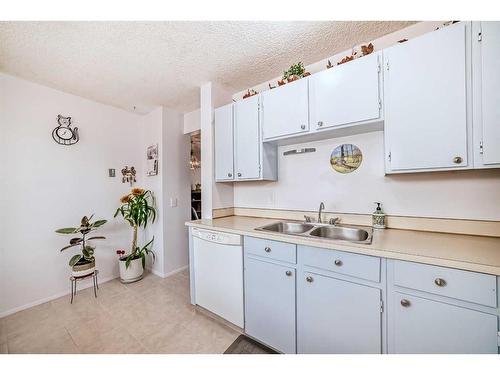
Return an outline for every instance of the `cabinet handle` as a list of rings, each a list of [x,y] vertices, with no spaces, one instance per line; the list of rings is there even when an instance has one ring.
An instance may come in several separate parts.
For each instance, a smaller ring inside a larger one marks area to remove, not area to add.
[[[307,127],[303,124],[299,127],[303,130],[307,129],[305,128]]]
[[[411,303],[410,302],[410,301],[406,299],[402,299],[400,302],[401,306],[405,307],[409,307]]]
[[[444,287],[447,284],[445,280],[440,278],[436,278],[434,281],[435,284],[440,287]]]
[[[453,158],[453,162],[456,164],[458,164],[462,163],[463,159],[461,158],[463,157],[457,156]]]
[[[314,279],[312,278],[314,277],[308,276],[307,275],[306,280],[307,282],[312,283]]]
[[[267,253],[271,252],[271,248],[266,246],[264,249],[266,253],[267,251]]]
[[[319,126],[317,127],[322,127],[323,126],[323,122],[322,121],[318,121],[317,125]]]
[[[228,177],[232,177],[232,173],[228,173],[228,175],[227,173]]]
[[[242,175],[239,171],[237,174],[238,177],[241,177]]]
[[[334,261],[334,264],[337,266],[342,266],[343,262],[341,260],[337,259]]]
[[[292,274],[293,273],[289,270],[288,270],[285,272],[286,276],[291,276]]]

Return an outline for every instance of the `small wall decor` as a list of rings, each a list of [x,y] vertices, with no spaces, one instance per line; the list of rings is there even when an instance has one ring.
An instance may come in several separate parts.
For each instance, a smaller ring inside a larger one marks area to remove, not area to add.
[[[361,47],[362,55],[365,56],[372,53],[374,51],[374,47],[372,43],[367,44],[369,45],[362,45]]]
[[[135,181],[136,183],[136,171],[134,167],[132,165],[130,168],[127,166],[126,166],[121,170],[122,176],[122,183],[123,183],[129,182],[131,187]]]
[[[147,165],[148,169],[147,174],[149,176],[153,176],[158,174],[158,144],[154,145],[152,145],[147,148]]]
[[[355,145],[351,144],[343,144],[338,146],[332,151],[330,159],[330,163],[333,169],[338,172],[343,174],[350,173],[357,169],[361,165],[362,159],[362,153],[360,149]]]
[[[52,136],[55,142],[62,145],[71,145],[76,144],[79,140],[78,127],[71,128],[71,117],[65,117],[59,114],[57,118],[58,125],[52,132]]]
[[[251,97],[258,94],[258,92],[252,89],[248,89],[247,91],[248,92],[243,95],[243,99],[245,99],[249,97]]]

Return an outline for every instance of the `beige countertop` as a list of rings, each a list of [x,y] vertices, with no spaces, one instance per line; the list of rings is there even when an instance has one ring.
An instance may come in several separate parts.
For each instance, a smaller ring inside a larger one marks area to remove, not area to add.
[[[255,228],[281,220],[241,216],[230,216],[216,219],[205,219],[186,222],[187,226],[270,239],[286,242],[332,249],[393,259],[405,260],[491,274],[500,275],[500,238],[406,230],[394,229],[374,230],[372,244],[359,244],[333,240],[272,233],[254,230]]]

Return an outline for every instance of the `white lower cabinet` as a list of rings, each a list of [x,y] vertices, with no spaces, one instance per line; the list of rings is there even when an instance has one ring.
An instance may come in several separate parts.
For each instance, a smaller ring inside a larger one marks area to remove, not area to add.
[[[283,353],[296,353],[295,340],[295,268],[246,257],[245,262],[245,332],[249,335]]]
[[[490,314],[423,298],[416,297],[408,294],[395,292],[392,297],[393,298],[394,308],[390,316],[389,353],[397,353],[418,354],[422,353],[487,354],[498,354],[497,315]]]
[[[364,353],[369,354],[382,353],[382,329],[381,290],[371,287],[308,272],[303,272],[300,276],[298,282],[297,309],[297,353],[338,354]]]
[[[245,237],[244,251],[245,333],[283,353],[315,353],[319,354],[370,353],[499,353],[500,342],[498,296],[499,278],[492,275],[412,262],[385,259],[371,256],[254,238]]]

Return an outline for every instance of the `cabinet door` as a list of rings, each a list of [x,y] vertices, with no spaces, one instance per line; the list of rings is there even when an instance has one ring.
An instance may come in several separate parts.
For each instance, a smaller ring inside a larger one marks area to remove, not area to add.
[[[245,332],[264,343],[284,353],[295,353],[295,269],[249,258],[245,262]]]
[[[381,293],[379,289],[310,273],[304,272],[300,277],[298,284],[297,317],[297,353],[341,354],[358,353],[381,353],[381,329]]]
[[[317,129],[346,125],[353,123],[379,119],[381,110],[379,92],[379,53],[372,54],[345,64],[340,65],[319,73],[312,75],[309,80],[309,102],[311,125]]]
[[[236,179],[240,180],[249,179],[258,179],[261,175],[261,169],[260,165],[261,161],[261,142],[259,118],[259,96],[255,96],[239,101],[235,103],[235,134],[234,138],[235,148],[235,167]]]
[[[479,72],[482,78],[478,79],[480,86],[479,94],[480,100],[478,113],[482,119],[474,126],[479,126],[481,134],[478,138],[479,144],[475,144],[479,151],[479,166],[489,167],[500,166],[500,89],[500,51],[498,47],[500,46],[500,22],[480,22],[480,40],[476,40],[475,42],[479,49],[479,62],[476,58],[474,63],[479,65]]]
[[[385,125],[387,171],[409,171],[463,168],[468,166],[466,98],[467,75],[466,68],[466,27],[464,23],[459,23],[394,46],[384,51],[385,69],[384,77]]]
[[[215,109],[214,138],[215,162],[215,177],[217,181],[230,181],[234,179],[233,160],[234,151],[233,144],[233,105],[231,104]]]
[[[498,353],[497,330],[497,316],[426,299],[400,293],[393,293],[393,300],[394,305],[393,313],[389,315],[389,322],[392,332],[389,336],[389,352],[414,354],[427,353],[460,353],[464,354],[487,353]]]
[[[262,117],[263,127],[263,134],[264,140],[277,138],[306,132],[309,130],[308,107],[308,86],[307,77],[285,85],[281,87],[266,91],[262,93],[263,107]]]

